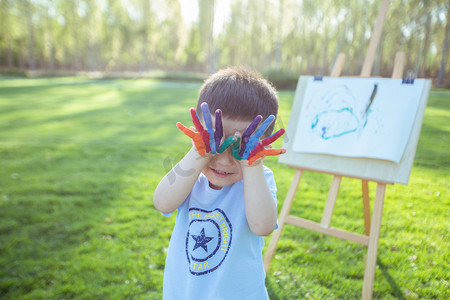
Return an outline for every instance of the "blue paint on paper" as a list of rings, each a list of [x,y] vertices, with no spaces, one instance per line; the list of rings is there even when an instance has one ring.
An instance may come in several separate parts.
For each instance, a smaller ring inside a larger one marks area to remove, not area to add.
[[[314,117],[312,121],[311,128],[314,133],[320,136],[322,139],[327,140],[333,138],[337,138],[357,131],[360,123],[357,117],[354,113],[352,108],[347,107],[337,110],[329,110],[321,112]]]

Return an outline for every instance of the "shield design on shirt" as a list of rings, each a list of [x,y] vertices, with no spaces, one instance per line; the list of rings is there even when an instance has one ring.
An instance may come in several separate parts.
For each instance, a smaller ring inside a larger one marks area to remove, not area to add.
[[[220,209],[216,209],[211,211],[195,208],[189,208],[189,226],[186,237],[186,252],[190,273],[194,275],[201,275],[209,273],[219,268],[225,259],[231,246],[232,236],[232,227],[230,222],[225,213]]]

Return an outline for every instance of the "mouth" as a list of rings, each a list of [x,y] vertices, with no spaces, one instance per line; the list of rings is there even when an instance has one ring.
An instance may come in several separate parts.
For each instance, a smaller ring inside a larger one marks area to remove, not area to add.
[[[216,176],[222,178],[227,177],[232,175],[233,173],[223,171],[211,168],[211,170],[214,174]]]

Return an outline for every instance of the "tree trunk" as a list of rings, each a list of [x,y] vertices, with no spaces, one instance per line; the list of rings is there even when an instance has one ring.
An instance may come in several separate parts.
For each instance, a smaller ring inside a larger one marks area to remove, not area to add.
[[[307,63],[306,75],[311,75],[312,73],[312,65],[313,61],[312,54],[313,54],[315,49],[314,44],[314,37],[312,33],[308,33],[310,34],[310,41],[309,50],[307,53],[307,58],[306,56]]]
[[[340,53],[345,36],[347,33],[347,29],[346,31],[347,26],[345,24],[341,27],[340,31],[341,33],[337,43],[336,48],[334,52],[332,63],[333,65],[330,66],[328,74],[331,74],[332,69],[335,62],[336,62],[337,58]]]
[[[147,70],[147,58],[148,50],[147,52],[148,44],[149,21],[150,15],[150,6],[149,1],[145,0],[142,3],[143,14],[142,27],[143,25],[142,32],[142,38],[141,53],[141,57],[139,71],[139,72],[140,77],[143,73],[143,72]]]
[[[28,60],[29,68],[30,70],[34,70],[36,69],[34,53],[35,42],[34,35],[34,29],[32,19],[32,8],[31,3],[25,0],[23,0],[22,3],[24,11],[25,11],[27,28],[28,30]]]
[[[141,58],[140,63],[139,74],[141,77],[143,73],[146,69],[147,59],[147,47],[148,41],[146,33],[144,33],[142,39]]]
[[[360,31],[359,34],[359,41],[357,57],[357,66],[358,70],[362,70],[363,63],[365,58],[364,51],[368,51],[368,44],[366,47],[366,41],[365,32],[367,24],[367,9],[364,5],[360,21],[361,22],[358,26]],[[354,73],[360,73],[358,72],[356,69]],[[353,39],[356,40],[356,37]]]
[[[447,63],[447,59],[449,55],[449,41],[450,23],[450,19],[449,21],[450,15],[450,4],[447,11],[446,21],[447,20],[446,24],[444,41],[442,51],[442,55],[440,68],[438,76],[438,81],[437,86],[442,86],[444,82],[443,83],[444,78],[446,65]]]
[[[209,66],[209,70],[208,71],[213,74],[216,70],[215,69],[215,61],[217,52],[214,46],[214,28],[215,8],[215,1],[211,1],[209,9],[210,19],[210,29],[208,45]]]
[[[324,35],[325,35],[323,44],[322,53],[322,65],[320,71],[320,76],[324,76],[328,74],[325,73],[325,70],[327,70],[327,63],[328,65],[327,58],[328,48],[329,40],[328,29],[327,25],[323,25],[325,26]]]
[[[425,35],[423,45],[422,53],[421,57],[422,63],[420,68],[419,77],[424,78],[425,76],[426,66],[429,47],[430,34],[431,28],[431,12],[429,9],[429,1],[424,1],[425,8],[427,16],[426,18],[425,29]]]
[[[282,42],[282,34],[283,18],[284,10],[283,12],[284,6],[284,1],[282,0],[280,1],[279,2],[279,12],[278,16],[277,33],[277,38],[275,56],[275,68],[277,69],[280,67]]]
[[[90,72],[94,72],[96,70],[95,65],[95,48],[94,44],[93,37],[91,37],[89,38],[88,55],[88,60],[89,70]]]
[[[8,37],[7,58],[7,66],[10,71],[13,67],[13,55],[11,39],[12,38]]]
[[[48,41],[50,50],[49,57],[49,61],[48,68],[50,73],[53,74],[55,69],[55,55],[54,36],[54,30],[53,26],[52,19],[49,15],[48,10],[46,15],[47,19],[47,23],[46,25],[48,33]]]
[[[382,76],[382,64],[383,58],[384,40],[384,36],[383,34],[380,38],[380,41],[377,48],[374,66],[373,71],[373,76]]]

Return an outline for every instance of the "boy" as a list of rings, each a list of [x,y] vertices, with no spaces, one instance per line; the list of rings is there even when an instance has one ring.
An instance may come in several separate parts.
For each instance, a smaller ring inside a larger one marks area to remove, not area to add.
[[[275,89],[264,79],[249,70],[238,68],[229,68],[218,72],[205,81],[199,96],[197,110],[191,109],[191,114],[197,130],[189,129],[178,123],[180,129],[192,138],[193,146],[180,162],[159,183],[154,193],[154,206],[168,217],[178,208],[175,226],[167,255],[164,276],[163,299],[247,299],[251,300],[268,299],[265,283],[265,274],[262,262],[263,237],[269,234],[275,229],[277,222],[276,187],[272,172],[261,163],[265,155],[275,155],[284,153],[285,149],[271,149],[266,146],[284,133],[284,128],[268,138],[259,140],[272,132],[274,125],[273,121],[278,111],[278,101]],[[216,111],[215,117],[209,113],[209,109]],[[203,126],[196,118],[205,119]],[[212,127],[212,118],[215,118],[215,128]],[[266,120],[256,129],[262,119]]]

